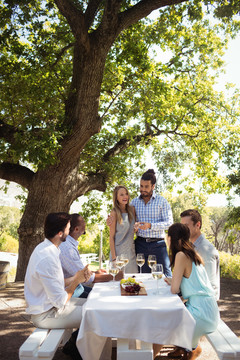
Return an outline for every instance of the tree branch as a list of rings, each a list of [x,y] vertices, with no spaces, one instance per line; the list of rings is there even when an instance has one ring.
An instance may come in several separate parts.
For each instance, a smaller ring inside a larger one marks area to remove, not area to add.
[[[99,7],[99,6],[102,2],[102,0],[90,0],[87,8],[85,12],[85,22],[88,29],[89,29],[93,22]]]
[[[86,50],[90,50],[90,45],[88,33],[88,29],[86,25],[84,15],[82,11],[76,6],[72,0],[54,0],[59,10],[64,17],[65,17],[68,22],[77,41],[78,41],[84,46]]]
[[[146,141],[146,144],[148,144],[151,138],[160,134],[161,133],[155,134],[154,134],[151,132],[145,132],[147,133],[139,134],[130,139],[126,138],[123,138],[118,141],[115,145],[104,154],[103,159],[102,157],[103,162],[106,162],[112,157],[119,154],[121,152],[129,147],[129,146],[138,144],[142,141]],[[164,132],[163,130],[162,133]]]
[[[104,175],[99,173],[90,173],[86,175],[81,173],[76,177],[76,181],[73,189],[71,190],[76,194],[75,198],[77,198],[85,194],[90,191],[94,190],[98,190],[103,192],[106,190],[107,186]]]
[[[35,174],[34,173],[34,172],[25,167],[18,164],[14,164],[5,162],[1,164],[0,165],[0,178],[1,178],[8,181],[12,181],[19,184],[20,185],[27,189],[29,189],[33,178]]]
[[[198,137],[201,132],[207,132],[210,130],[198,130],[196,134],[192,134],[177,132],[178,128],[178,125],[172,130],[167,131],[159,129],[153,124],[151,124],[150,127],[149,131],[142,134],[139,134],[130,139],[127,138],[123,138],[118,141],[114,146],[105,153],[102,159],[103,162],[107,162],[110,158],[117,155],[121,152],[126,149],[130,146],[136,145],[143,141],[145,141],[146,146],[148,144],[151,138],[158,136],[162,134],[166,134],[166,136],[172,135],[176,135],[182,137],[188,137],[192,139],[194,142],[194,139]],[[153,132],[151,128],[155,129],[154,130]]]
[[[141,0],[135,5],[130,8],[119,14],[119,25],[118,34],[124,29],[128,28],[131,25],[135,23],[143,18],[147,16],[153,11],[160,8],[171,5],[176,5],[183,2],[188,1],[186,0]]]
[[[61,49],[61,51],[57,54],[55,62],[50,66],[54,67],[55,67],[55,66],[67,50],[74,46],[74,43],[71,43]]]

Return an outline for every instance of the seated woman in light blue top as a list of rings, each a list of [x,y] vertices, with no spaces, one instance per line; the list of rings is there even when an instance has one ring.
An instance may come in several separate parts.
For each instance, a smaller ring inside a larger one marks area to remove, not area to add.
[[[174,267],[173,275],[172,279],[166,277],[165,281],[171,286],[171,292],[175,294],[181,292],[183,299],[186,300],[186,306],[196,322],[195,330],[192,341],[192,352],[181,348],[177,348],[172,352],[168,355],[172,357],[182,356],[181,359],[192,360],[197,358],[200,354],[202,350],[198,344],[201,336],[208,333],[215,331],[217,327],[219,319],[219,312],[217,303],[215,299],[215,294],[208,277],[201,257],[194,249],[194,245],[189,241],[190,235],[189,229],[185,224],[175,223],[168,230],[168,243],[170,251],[171,266]]]
[[[129,201],[130,199],[128,191],[126,187],[120,185],[115,187],[113,194],[113,204],[114,206],[110,214],[113,220],[110,225],[110,261],[115,261],[117,256],[124,254],[126,255],[129,261],[125,268],[125,273],[137,273],[138,271],[136,262],[136,258],[134,242],[134,235],[135,213],[135,208],[129,205]]]

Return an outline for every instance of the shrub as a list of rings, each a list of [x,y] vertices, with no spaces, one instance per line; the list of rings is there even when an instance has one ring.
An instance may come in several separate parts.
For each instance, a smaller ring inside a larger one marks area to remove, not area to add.
[[[15,238],[8,234],[4,232],[3,232],[0,238],[0,251],[6,252],[17,253],[18,253],[18,249],[19,245],[18,240],[15,239]]]
[[[220,261],[221,277],[231,278],[240,280],[240,255],[232,255],[228,253],[224,252],[221,252],[219,253],[220,257]]]

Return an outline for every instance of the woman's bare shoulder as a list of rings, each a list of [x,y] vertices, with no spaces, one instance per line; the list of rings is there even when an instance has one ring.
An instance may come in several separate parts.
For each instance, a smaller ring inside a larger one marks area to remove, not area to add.
[[[187,257],[184,253],[183,251],[179,251],[176,255],[176,261],[177,259],[180,260],[186,260],[187,258]]]
[[[113,208],[110,213],[110,216],[114,217],[112,218],[117,218],[117,214],[115,209]]]

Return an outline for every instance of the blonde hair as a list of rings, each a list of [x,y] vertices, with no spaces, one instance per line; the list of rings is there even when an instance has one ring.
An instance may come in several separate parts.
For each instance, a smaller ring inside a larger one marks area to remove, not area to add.
[[[117,221],[120,225],[122,222],[122,213],[120,208],[119,203],[117,199],[118,191],[121,189],[125,189],[127,193],[128,197],[128,201],[126,205],[126,211],[128,215],[129,222],[131,222],[134,217],[133,211],[131,206],[129,204],[129,199],[130,199],[128,190],[125,186],[119,185],[115,187],[113,193],[113,209],[116,213],[117,217]]]

